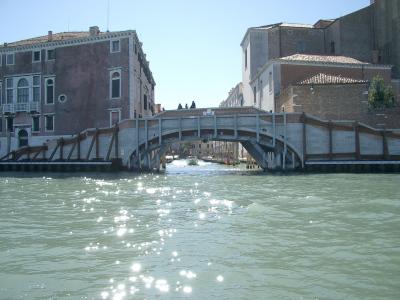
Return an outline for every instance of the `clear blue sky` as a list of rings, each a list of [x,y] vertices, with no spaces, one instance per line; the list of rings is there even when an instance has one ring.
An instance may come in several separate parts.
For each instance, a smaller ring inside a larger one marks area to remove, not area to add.
[[[135,29],[141,40],[156,82],[156,102],[161,103],[168,109],[176,108],[179,102],[188,103],[195,99],[198,107],[218,106],[219,102],[226,98],[230,89],[241,80],[241,54],[240,43],[248,27],[280,22],[313,23],[321,18],[335,18],[369,5],[369,0],[235,0],[119,0],[110,0],[110,18],[109,27],[111,31]],[[107,23],[107,0],[51,0],[31,1],[0,0],[0,43],[13,41],[47,34],[48,29],[54,32],[87,30],[91,25],[98,25],[101,31],[105,31]]]

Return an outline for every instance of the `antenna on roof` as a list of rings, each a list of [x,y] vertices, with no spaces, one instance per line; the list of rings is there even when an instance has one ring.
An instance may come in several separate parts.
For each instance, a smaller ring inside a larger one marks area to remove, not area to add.
[[[107,0],[107,32],[109,32],[109,23],[110,7],[110,0]]]

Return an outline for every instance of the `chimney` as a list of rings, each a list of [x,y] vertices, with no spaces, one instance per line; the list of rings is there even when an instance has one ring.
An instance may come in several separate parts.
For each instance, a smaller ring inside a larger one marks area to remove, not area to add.
[[[100,32],[99,27],[97,26],[91,26],[89,29],[90,36],[95,36],[99,34]]]
[[[8,45],[8,43],[4,42],[4,47],[7,47]]]
[[[53,39],[53,35],[52,31],[48,31],[48,40],[50,43]]]

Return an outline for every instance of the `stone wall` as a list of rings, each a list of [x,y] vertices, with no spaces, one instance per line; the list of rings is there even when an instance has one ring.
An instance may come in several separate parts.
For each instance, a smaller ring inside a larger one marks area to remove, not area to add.
[[[277,100],[277,106],[281,112],[283,107],[286,112],[304,112],[326,120],[338,120],[357,121],[378,128],[400,128],[400,105],[390,109],[372,110],[368,109],[368,96],[366,93],[368,90],[368,84],[364,83],[362,84],[322,85],[297,85],[291,86],[281,93],[280,97]]]

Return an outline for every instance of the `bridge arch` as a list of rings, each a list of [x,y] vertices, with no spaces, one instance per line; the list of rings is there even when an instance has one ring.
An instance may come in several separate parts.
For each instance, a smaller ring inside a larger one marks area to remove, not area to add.
[[[131,169],[148,170],[157,169],[160,164],[160,159],[165,153],[168,146],[175,143],[203,141],[217,141],[240,142],[247,151],[257,162],[263,169],[272,168],[277,165],[284,168],[296,168],[303,164],[302,157],[294,146],[279,136],[274,136],[263,130],[257,131],[256,129],[248,128],[233,129],[229,126],[216,128],[210,126],[202,128],[173,129],[162,131],[161,135],[155,134],[147,139],[139,142],[137,147],[129,154],[129,166]]]

